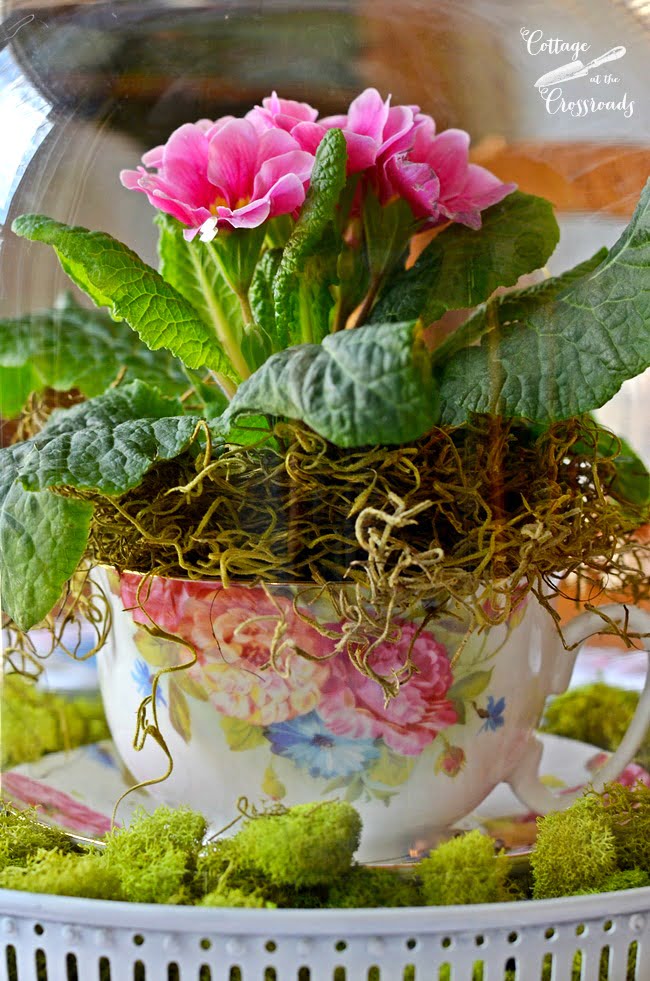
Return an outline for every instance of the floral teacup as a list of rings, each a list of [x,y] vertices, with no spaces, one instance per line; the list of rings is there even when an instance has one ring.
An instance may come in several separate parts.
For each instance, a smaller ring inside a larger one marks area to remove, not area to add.
[[[534,734],[547,695],[566,689],[576,654],[564,648],[548,613],[531,594],[515,606],[507,622],[470,635],[463,644],[466,625],[452,616],[428,624],[417,636],[414,622],[396,622],[395,642],[379,644],[372,656],[372,669],[384,675],[410,651],[416,672],[388,703],[379,684],[359,671],[345,653],[333,654],[334,612],[324,597],[312,602],[303,587],[230,585],[111,573],[112,640],[101,656],[100,678],[108,720],[119,753],[137,781],[156,780],[174,765],[168,778],[150,790],[166,803],[191,805],[222,827],[234,820],[241,796],[259,808],[270,800],[289,805],[337,796],[352,801],[361,813],[364,828],[359,858],[370,861],[393,859],[434,842],[443,830],[473,810],[501,780],[508,782],[522,801],[539,812],[568,805],[572,797],[554,798],[537,776],[541,746]],[[616,776],[631,759],[649,723],[650,693],[648,684],[622,747],[600,772],[601,782]],[[604,628],[598,614],[576,616],[563,633],[569,647]],[[638,609],[629,610],[628,629],[648,634],[650,617]],[[606,608],[611,617],[622,622],[628,611],[618,606]],[[153,724],[156,738],[141,740]]]

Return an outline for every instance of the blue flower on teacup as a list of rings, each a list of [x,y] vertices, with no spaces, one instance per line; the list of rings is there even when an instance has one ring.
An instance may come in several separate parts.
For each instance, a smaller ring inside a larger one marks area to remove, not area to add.
[[[368,765],[379,757],[380,751],[373,739],[359,739],[338,735],[329,730],[317,712],[313,711],[284,722],[272,724],[265,729],[265,736],[271,742],[272,752],[292,760],[299,768],[308,769],[310,776],[326,778],[345,777],[364,771]]]
[[[487,709],[480,710],[479,715],[485,720],[479,731],[481,732],[486,730],[495,731],[506,723],[503,715],[506,703],[505,696],[503,696],[496,702],[492,695],[488,695]]]
[[[137,692],[144,697],[151,695],[153,675],[150,671],[148,666],[143,658],[138,658],[134,663],[131,673],[131,677],[135,684]],[[157,688],[157,693],[156,697],[160,704],[167,705],[160,683]]]

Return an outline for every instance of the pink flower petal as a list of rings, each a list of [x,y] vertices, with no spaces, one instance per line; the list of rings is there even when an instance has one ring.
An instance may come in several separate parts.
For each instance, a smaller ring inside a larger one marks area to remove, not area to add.
[[[193,124],[185,124],[173,132],[164,149],[162,168],[164,169],[166,186],[175,197],[183,198],[188,204],[195,206],[210,198],[214,192],[207,178],[206,171],[206,164],[208,156],[208,142],[204,133]]]
[[[395,192],[408,201],[414,213],[415,217],[435,219],[439,215],[438,203],[440,192],[440,182],[435,172],[427,163],[417,163],[409,161],[406,154],[400,154],[389,158],[385,167],[386,174]]]
[[[378,148],[373,138],[355,133],[348,130],[343,130],[348,155],[347,166],[347,174],[357,173],[368,168],[375,163]]]
[[[304,186],[310,178],[315,158],[304,150],[293,150],[291,151],[268,159],[261,165],[255,178],[252,197],[253,200],[259,199],[272,189],[280,179],[286,176],[295,177],[302,190],[302,198],[299,204],[304,200]],[[287,211],[291,211],[296,205],[292,205]]]
[[[435,170],[443,190],[442,195],[446,199],[452,197],[463,189],[467,170],[470,138],[466,132],[458,129],[448,129],[433,139],[425,158],[426,162]]]
[[[327,130],[323,124],[313,122],[300,122],[292,130],[291,135],[297,142],[302,149],[314,155]]]
[[[236,119],[227,123],[212,136],[209,143],[207,174],[210,181],[219,191],[222,196],[233,206],[241,199],[249,199],[251,194],[259,145],[259,136],[250,122],[242,119]]]
[[[380,155],[384,160],[388,155],[406,151],[412,148],[415,137],[415,127],[413,111],[408,106],[396,106],[389,110],[387,121],[383,131]]]
[[[368,88],[350,103],[348,111],[346,129],[361,135],[370,136],[378,146],[381,142],[383,131],[388,117],[390,96],[385,102],[375,88]]]
[[[268,130],[259,137],[259,142],[255,166],[256,172],[264,162],[272,158],[288,154],[294,151],[300,151],[301,147],[296,139],[288,133],[282,130]]]
[[[312,122],[316,120],[319,112],[306,102],[302,102],[280,98],[276,94],[275,90],[271,96],[263,99],[263,107],[268,110],[275,116],[279,115],[292,118],[295,121],[303,121]]]

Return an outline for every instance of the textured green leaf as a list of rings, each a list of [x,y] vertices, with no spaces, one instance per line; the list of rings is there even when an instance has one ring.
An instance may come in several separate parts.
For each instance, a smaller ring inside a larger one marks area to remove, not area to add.
[[[180,362],[165,351],[154,353],[141,342],[137,335],[124,324],[120,325],[98,311],[88,311],[67,297],[62,307],[0,322],[0,392],[8,394],[3,404],[3,415],[13,415],[21,408],[28,393],[48,387],[61,391],[76,388],[89,398],[100,394],[113,383],[121,370],[126,369],[126,380],[139,379],[154,384],[165,394],[179,395],[189,388],[188,379]],[[21,392],[12,401],[7,392],[12,392],[12,374],[19,370],[23,372],[25,379]]]
[[[475,342],[492,329],[520,320],[532,312],[543,303],[553,300],[566,288],[579,278],[592,271],[603,261],[607,254],[607,249],[602,248],[594,256],[559,276],[546,279],[532,286],[499,295],[482,304],[473,315],[451,334],[433,351],[433,364],[440,364],[449,359],[453,354]]]
[[[26,489],[34,491],[57,486],[67,485],[82,489],[94,489],[109,495],[120,494],[138,485],[146,472],[157,460],[173,458],[188,446],[197,422],[197,418],[183,415],[179,400],[165,398],[144,383],[137,381],[109,391],[103,395],[68,409],[55,412],[41,432],[25,443],[17,473]]]
[[[339,446],[351,447],[378,443],[399,444],[419,437],[434,425],[437,419],[437,399],[431,376],[430,358],[414,323],[368,326],[328,335],[321,345],[309,344],[297,346],[273,355],[264,365],[240,386],[221,421],[224,433],[238,414],[261,412],[302,420],[323,436]]]
[[[64,584],[76,568],[86,548],[92,509],[87,503],[57,496],[49,491],[30,493],[25,491],[18,480],[19,465],[27,451],[19,446],[0,450],[0,604],[4,612],[23,630],[27,630],[46,616],[60,597]]]
[[[126,246],[104,233],[90,231],[81,227],[72,227],[41,215],[23,215],[14,221],[12,228],[19,236],[52,245],[66,273],[99,306],[108,306],[115,320],[126,320],[151,350],[167,348],[190,368],[207,367],[229,376],[233,376],[233,369],[215,335],[199,316],[187,299]]]
[[[276,334],[276,323],[273,293],[273,282],[279,268],[282,257],[282,249],[276,248],[268,251],[263,255],[256,268],[249,295],[251,306],[256,322],[272,340]]]
[[[327,278],[335,276],[337,255],[325,234],[334,220],[337,201],[344,186],[347,155],[345,140],[340,130],[334,128],[326,134],[318,148],[308,194],[291,237],[285,248],[282,260],[274,281],[274,295],[276,322],[276,335],[273,339],[275,350],[281,350],[300,341],[318,341],[329,332],[329,308],[322,303],[330,283]]]
[[[650,181],[627,228],[599,267],[569,284],[560,294],[523,315],[521,319],[487,333],[480,346],[459,351],[442,367],[441,378],[442,420],[444,424],[460,424],[473,412],[493,412],[545,422],[581,415],[605,404],[628,378],[634,377],[650,366]]]
[[[191,305],[222,349],[228,351],[233,369],[211,367],[236,380],[248,374],[248,366],[238,359],[244,330],[240,302],[225,278],[215,245],[203,242],[197,237],[190,242],[186,241],[183,235],[183,226],[169,215],[159,213],[156,218],[160,231],[158,245],[161,274]]]
[[[420,317],[427,324],[437,320],[446,310],[470,308],[486,300],[497,287],[514,285],[521,275],[543,266],[559,241],[559,231],[549,202],[536,196],[515,192],[483,213],[482,228],[477,231],[458,224],[452,225],[435,237],[411,268],[391,277],[388,288],[382,293],[372,313],[372,322],[403,321]]]

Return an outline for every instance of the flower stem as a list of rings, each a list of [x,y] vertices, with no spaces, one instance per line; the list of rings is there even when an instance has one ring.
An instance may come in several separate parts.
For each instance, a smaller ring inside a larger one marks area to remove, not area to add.
[[[230,326],[218,302],[214,291],[207,280],[203,266],[195,257],[191,251],[192,258],[210,316],[216,334],[233,367],[243,380],[250,376],[251,372],[241,350],[238,340]],[[220,262],[216,251],[212,245],[207,245],[212,258],[220,272],[222,271]]]
[[[369,289],[355,318],[354,328],[362,326],[370,314],[379,290],[384,278],[383,272],[375,276],[372,281]]]
[[[240,305],[242,311],[242,315],[245,327],[249,328],[253,326],[255,322],[247,292],[238,292],[237,295]]]

